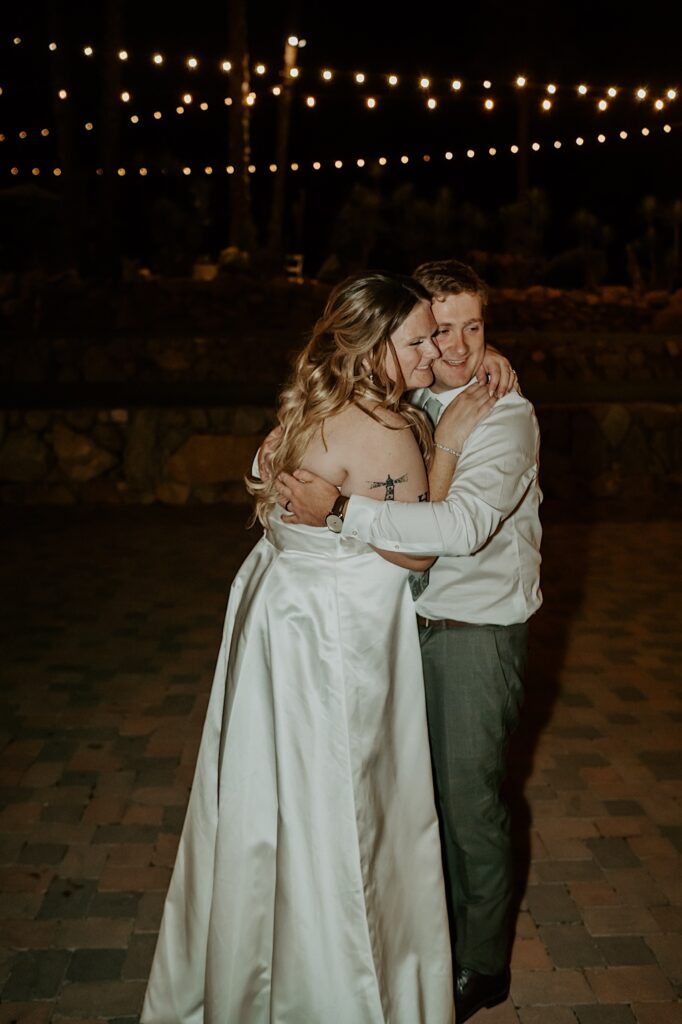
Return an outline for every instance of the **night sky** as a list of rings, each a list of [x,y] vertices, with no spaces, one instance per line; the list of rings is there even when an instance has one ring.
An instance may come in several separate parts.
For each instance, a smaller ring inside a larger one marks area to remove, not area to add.
[[[289,158],[302,166],[290,179],[290,207],[306,199],[301,225],[288,224],[299,245],[321,257],[340,205],[358,181],[386,192],[408,183],[427,198],[447,185],[459,201],[493,209],[516,197],[518,159],[509,152],[518,135],[518,92],[512,84],[519,73],[528,78],[529,139],[541,148],[529,156],[529,184],[545,189],[554,213],[586,207],[608,223],[629,222],[646,194],[666,203],[680,196],[682,95],[655,113],[652,100],[682,85],[673,3],[624,4],[612,2],[548,5],[537,2],[413,6],[406,15],[389,3],[273,4],[257,0],[247,4],[252,64],[262,61],[269,70],[251,83],[257,93],[252,122],[253,161],[257,168],[252,180],[257,219],[263,227],[269,207],[276,101],[272,95],[285,37],[292,32],[308,41],[300,54]],[[226,83],[218,62],[230,55],[227,5],[211,2],[176,5],[128,0],[123,6],[122,43],[131,55],[121,66],[121,85],[132,97],[121,109],[120,164],[128,170],[125,182],[129,220],[139,222],[141,209],[160,188],[193,195],[210,187],[212,209],[218,209],[228,161]],[[27,183],[53,190],[59,187],[52,170],[58,163],[53,115],[55,84],[48,45],[53,36],[55,3],[44,0],[5,10],[0,37],[0,134],[0,189]],[[98,164],[99,61],[103,45],[103,3],[64,2],[60,49],[78,143],[78,157],[87,182]],[[621,88],[604,113],[596,110],[596,102],[612,84]],[[558,86],[549,113],[539,109],[550,81]],[[193,96],[182,117],[174,112],[186,91]],[[637,104],[632,95],[639,85],[648,88],[647,100]],[[324,84],[319,74],[324,67],[334,70],[334,81]],[[150,56],[157,50],[165,56],[163,67],[154,67]],[[364,71],[368,79],[361,87],[352,80],[355,72]],[[191,54],[200,60],[194,72],[183,64]],[[394,89],[385,84],[389,71],[401,78]],[[131,179],[142,165],[150,169],[146,179]],[[426,92],[416,84],[423,75],[433,82]],[[589,94],[579,98],[575,87],[585,81]],[[464,83],[457,94],[449,84],[456,77]],[[90,59],[82,54],[86,43],[96,50]],[[428,96],[437,100],[436,110],[425,109]],[[371,95],[378,106],[371,112],[364,104]],[[317,100],[313,110],[304,105],[309,94]],[[494,100],[492,112],[482,108],[486,97]],[[203,167],[215,167],[209,186]],[[384,154],[389,163],[380,169],[376,159]],[[182,167],[191,167],[192,175],[183,181]],[[39,136],[44,127],[52,130],[49,139]]]

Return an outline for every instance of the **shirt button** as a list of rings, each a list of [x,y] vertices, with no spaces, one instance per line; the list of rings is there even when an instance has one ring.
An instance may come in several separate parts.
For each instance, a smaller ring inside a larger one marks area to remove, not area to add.
[[[352,533],[352,535],[356,537],[358,536],[358,532],[357,530],[353,530]]]

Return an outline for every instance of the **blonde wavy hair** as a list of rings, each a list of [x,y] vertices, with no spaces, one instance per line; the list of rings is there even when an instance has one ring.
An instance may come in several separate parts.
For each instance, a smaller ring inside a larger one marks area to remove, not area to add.
[[[271,451],[268,478],[264,481],[249,475],[246,479],[247,490],[255,497],[254,522],[257,518],[267,528],[269,516],[277,503],[276,478],[281,471],[291,473],[301,466],[307,448],[317,431],[321,430],[324,444],[324,421],[352,403],[377,421],[376,409],[401,412],[406,426],[391,429],[412,429],[426,463],[430,460],[433,448],[431,429],[424,414],[407,403],[403,397],[406,387],[391,337],[420,302],[431,298],[421,283],[405,276],[375,272],[350,277],[334,288],[307,344],[296,360],[292,374],[280,396],[277,413],[281,433]],[[397,380],[390,379],[385,368],[389,351],[392,355]]]

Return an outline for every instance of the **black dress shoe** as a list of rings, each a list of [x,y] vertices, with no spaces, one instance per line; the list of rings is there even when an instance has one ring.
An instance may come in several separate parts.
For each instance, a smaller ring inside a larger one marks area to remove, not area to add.
[[[467,968],[461,968],[457,971],[455,993],[456,1024],[462,1024],[469,1019],[482,1008],[491,1008],[505,1001],[508,997],[510,985],[510,971],[507,967],[503,972],[493,975],[482,974]]]

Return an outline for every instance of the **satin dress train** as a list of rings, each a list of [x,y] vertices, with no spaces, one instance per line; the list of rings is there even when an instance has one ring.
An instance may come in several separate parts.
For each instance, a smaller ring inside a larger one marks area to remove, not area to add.
[[[434,803],[418,636],[406,571],[383,560],[366,545],[323,530],[281,523],[281,509],[243,564],[233,582],[190,800],[168,895],[141,1018],[145,1024],[449,1024],[453,1013],[451,963],[438,826]]]

